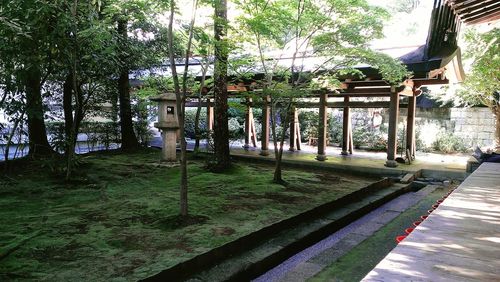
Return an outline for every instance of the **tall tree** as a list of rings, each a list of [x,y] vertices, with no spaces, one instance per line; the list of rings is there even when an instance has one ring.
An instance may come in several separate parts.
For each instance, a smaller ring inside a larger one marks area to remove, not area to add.
[[[228,169],[231,164],[230,159],[229,140],[228,117],[228,103],[227,80],[229,46],[227,38],[227,30],[228,26],[227,13],[227,0],[214,0],[214,8],[215,12],[214,33],[215,45],[214,52],[215,56],[214,73],[214,94],[215,98],[214,117],[214,142],[215,160],[214,171],[222,171]]]
[[[176,97],[176,107],[179,126],[181,150],[180,163],[181,174],[180,187],[180,216],[188,216],[188,193],[187,160],[187,145],[185,137],[185,104],[188,88],[188,79],[189,61],[192,43],[193,33],[198,5],[198,0],[193,0],[193,14],[189,25],[187,45],[185,49],[185,57],[183,74],[182,79],[182,88],[179,79],[175,59],[174,32],[173,27],[176,4],[174,0],[169,1],[170,15],[168,29],[168,50],[170,67],[174,86],[174,90]]]
[[[472,29],[466,32],[465,39],[467,44],[464,58],[472,60],[472,67],[468,73],[464,82],[462,90],[458,91],[458,95],[462,103],[469,105],[484,105],[490,108],[495,118],[495,146],[500,149],[500,54],[500,28],[495,28],[490,31],[481,34]]]
[[[239,19],[243,30],[248,31],[251,44],[256,47],[261,68],[265,74],[264,94],[271,96],[271,121],[276,163],[274,177],[274,182],[283,183],[281,162],[286,131],[290,122],[291,111],[294,107],[295,98],[303,96],[318,88],[329,88],[334,89],[340,85],[339,76],[349,73],[361,75],[354,67],[359,63],[369,63],[374,67],[378,67],[384,78],[391,83],[399,83],[406,74],[404,67],[398,62],[384,55],[371,51],[368,44],[372,39],[382,36],[383,19],[388,15],[382,9],[370,6],[366,1],[334,0],[309,1],[303,0],[288,1],[284,0],[268,1],[262,0],[243,0],[238,1],[244,12]],[[312,70],[304,71],[305,59],[313,55],[317,60]],[[278,135],[276,113],[280,106],[284,119],[282,123],[283,128]],[[266,50],[282,50],[278,56],[267,57]],[[280,59],[284,56],[291,56],[288,66]]]
[[[122,60],[124,63],[120,69],[119,77],[117,82],[118,86],[119,103],[120,109],[119,113],[120,117],[121,139],[121,146],[122,150],[133,150],[139,148],[139,143],[135,134],[133,127],[130,93],[129,68],[127,62],[127,56],[124,51],[122,54]],[[128,37],[127,30],[128,21],[121,17],[117,22],[117,31],[125,45]]]
[[[121,138],[121,148],[124,150],[133,150],[139,148],[139,143],[134,130],[132,117],[129,76],[130,69],[138,66],[136,62],[137,58],[141,56],[132,50],[132,45],[128,36],[129,28],[133,23],[146,20],[152,14],[154,14],[152,9],[156,6],[153,2],[145,0],[111,0],[103,3],[103,10],[109,21],[115,25],[119,37],[120,51],[120,62],[117,75],[118,76],[117,85],[120,108],[119,114],[120,118]]]
[[[53,71],[53,61],[54,43],[51,39],[55,32],[53,23],[57,21],[58,6],[54,3],[40,3],[34,0],[29,1],[5,1],[2,5],[0,31],[1,42],[0,46],[1,62],[0,67],[7,84],[16,85],[16,92],[25,93],[26,109],[26,114],[28,121],[29,153],[32,157],[50,155],[54,153],[48,142],[46,126],[44,121],[45,111],[43,105],[42,92],[47,78]]]

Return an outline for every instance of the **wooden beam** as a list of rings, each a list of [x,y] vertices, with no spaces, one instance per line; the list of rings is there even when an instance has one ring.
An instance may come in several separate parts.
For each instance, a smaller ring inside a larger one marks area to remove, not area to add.
[[[391,90],[389,86],[385,87],[373,87],[358,88],[350,89],[343,91],[339,92],[342,94],[344,93],[351,94],[362,94],[381,93],[391,93]]]
[[[470,11],[460,15],[461,17],[461,19],[466,20],[473,17],[479,16],[484,14],[489,13],[494,10],[498,10],[500,7],[500,2],[497,2],[496,5],[493,1],[492,4],[494,5],[487,6],[483,6],[480,8],[479,9]]]
[[[362,80],[364,81],[347,81],[343,82],[343,83],[354,86],[354,87],[365,86],[387,86],[389,85],[386,81],[382,80],[372,80],[366,81]]]
[[[495,20],[500,18],[500,9],[496,9],[496,10],[488,12],[479,16],[478,16],[471,18],[468,19],[464,21],[467,24],[477,24]]]
[[[480,8],[491,3],[493,3],[497,0],[473,0],[471,1],[466,1],[459,5],[453,5],[454,10],[459,14],[466,13]]]
[[[424,85],[436,85],[449,84],[449,80],[447,79],[425,79],[421,80],[414,80],[415,86],[415,88],[418,88]]]
[[[390,97],[390,93],[380,92],[376,92],[378,93],[339,93],[331,94],[330,98],[331,97]]]

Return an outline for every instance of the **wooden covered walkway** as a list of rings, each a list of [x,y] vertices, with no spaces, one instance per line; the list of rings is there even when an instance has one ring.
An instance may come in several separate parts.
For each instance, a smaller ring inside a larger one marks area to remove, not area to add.
[[[442,204],[390,253],[365,277],[362,281],[500,281],[500,163],[484,163],[459,186]]]

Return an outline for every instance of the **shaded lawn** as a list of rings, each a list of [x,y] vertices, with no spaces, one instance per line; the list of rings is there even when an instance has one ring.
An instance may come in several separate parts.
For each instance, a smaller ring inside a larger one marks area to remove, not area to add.
[[[85,156],[77,175],[71,183],[65,183],[62,176],[50,172],[48,166],[32,165],[28,164],[8,175],[2,174],[0,181],[0,253],[34,235],[6,257],[0,260],[0,280],[25,279],[48,280],[135,280],[146,277],[261,228],[352,192],[374,181],[373,179],[347,175],[336,175],[308,171],[284,170],[284,178],[292,184],[287,188],[271,183],[273,166],[237,163],[232,170],[223,174],[216,174],[205,171],[203,161],[191,161],[189,165],[189,211],[192,216],[187,223],[178,219],[178,186],[179,168],[157,167],[159,151],[146,150],[138,153],[126,154],[101,153]]]

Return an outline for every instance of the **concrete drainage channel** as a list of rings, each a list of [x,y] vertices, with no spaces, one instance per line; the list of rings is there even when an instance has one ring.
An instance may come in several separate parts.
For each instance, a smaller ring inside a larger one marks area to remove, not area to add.
[[[289,258],[279,265],[252,281],[258,282],[277,281],[305,281],[314,277],[316,281],[323,281],[324,277],[316,275],[328,268],[361,243],[371,237],[378,231],[383,228],[392,221],[406,212],[406,210],[417,205],[428,205],[420,202],[443,185],[432,180],[437,185],[426,185],[421,189],[415,192],[404,194],[386,203],[324,239]],[[353,266],[356,272],[361,272],[364,267],[359,267]],[[337,277],[328,277],[328,280],[337,281]],[[361,258],[357,263],[364,263]],[[403,234],[403,226],[399,232]],[[352,275],[349,279],[356,280]],[[382,258],[385,254],[378,254]],[[393,236],[389,240],[394,241]],[[362,274],[361,278],[367,273]]]
[[[289,258],[341,229],[388,202],[416,188],[411,184],[396,183],[394,179],[385,178],[348,195],[267,227],[235,240],[161,272],[143,281],[247,281],[258,277]]]

